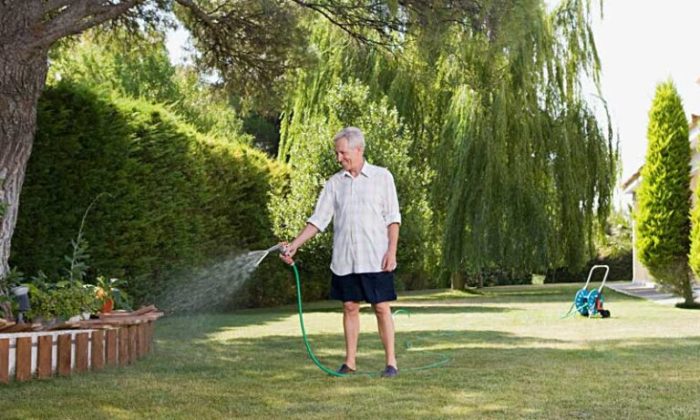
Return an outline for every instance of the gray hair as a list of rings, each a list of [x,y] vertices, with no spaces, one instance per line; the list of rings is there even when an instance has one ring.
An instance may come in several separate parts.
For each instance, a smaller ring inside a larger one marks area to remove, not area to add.
[[[335,135],[333,139],[334,143],[336,143],[342,139],[346,139],[350,148],[357,148],[364,149],[365,145],[365,141],[364,136],[362,132],[359,128],[355,127],[345,127]]]

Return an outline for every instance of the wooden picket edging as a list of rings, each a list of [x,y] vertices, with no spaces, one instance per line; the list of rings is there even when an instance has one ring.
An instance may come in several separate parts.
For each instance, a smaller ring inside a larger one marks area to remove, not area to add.
[[[142,308],[141,312],[119,313],[103,316],[98,320],[80,321],[77,325],[78,329],[0,334],[0,383],[8,383],[13,380],[18,381],[26,381],[34,378],[45,379],[55,376],[69,376],[75,373],[100,370],[108,366],[126,366],[149,354],[153,348],[154,322],[163,314],[152,309],[148,312]]]

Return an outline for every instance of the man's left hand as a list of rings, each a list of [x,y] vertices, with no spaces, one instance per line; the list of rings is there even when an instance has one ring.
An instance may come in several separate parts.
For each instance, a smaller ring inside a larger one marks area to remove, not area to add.
[[[396,257],[395,253],[391,252],[387,252],[384,256],[382,262],[382,271],[389,272],[395,270],[397,265]]]

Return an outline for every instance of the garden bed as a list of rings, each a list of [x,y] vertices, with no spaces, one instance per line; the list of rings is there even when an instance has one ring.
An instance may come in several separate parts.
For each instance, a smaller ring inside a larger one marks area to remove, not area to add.
[[[130,312],[119,312],[101,315],[99,319],[80,321],[62,324],[66,329],[47,331],[30,331],[10,333],[0,332],[0,383],[7,383],[12,380],[23,381],[35,378],[44,379],[55,375],[64,376],[91,370],[99,370],[107,366],[124,366],[132,363],[151,352],[154,326],[154,322],[164,314],[152,306]]]

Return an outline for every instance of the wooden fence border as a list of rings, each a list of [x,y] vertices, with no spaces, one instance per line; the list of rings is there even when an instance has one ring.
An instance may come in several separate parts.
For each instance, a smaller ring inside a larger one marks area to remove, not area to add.
[[[17,381],[26,381],[31,379],[32,375],[31,365],[32,365],[32,337],[21,337],[16,339],[16,360],[15,377]]]
[[[0,341],[0,382],[5,384],[9,383],[9,339],[3,337]]]
[[[27,381],[33,379],[45,379],[57,376],[69,376],[76,373],[101,370],[108,366],[126,366],[151,353],[154,347],[153,342],[154,320],[130,325],[122,325],[104,329],[82,330],[71,330],[44,332],[8,334],[0,334],[0,384],[7,384],[13,381]]]
[[[38,342],[37,369],[36,373],[38,378],[43,379],[49,378],[52,376],[53,352],[53,337],[49,335],[38,336]]]
[[[91,364],[92,370],[100,370],[104,368],[105,364],[105,335],[103,330],[94,330],[91,335]]]

